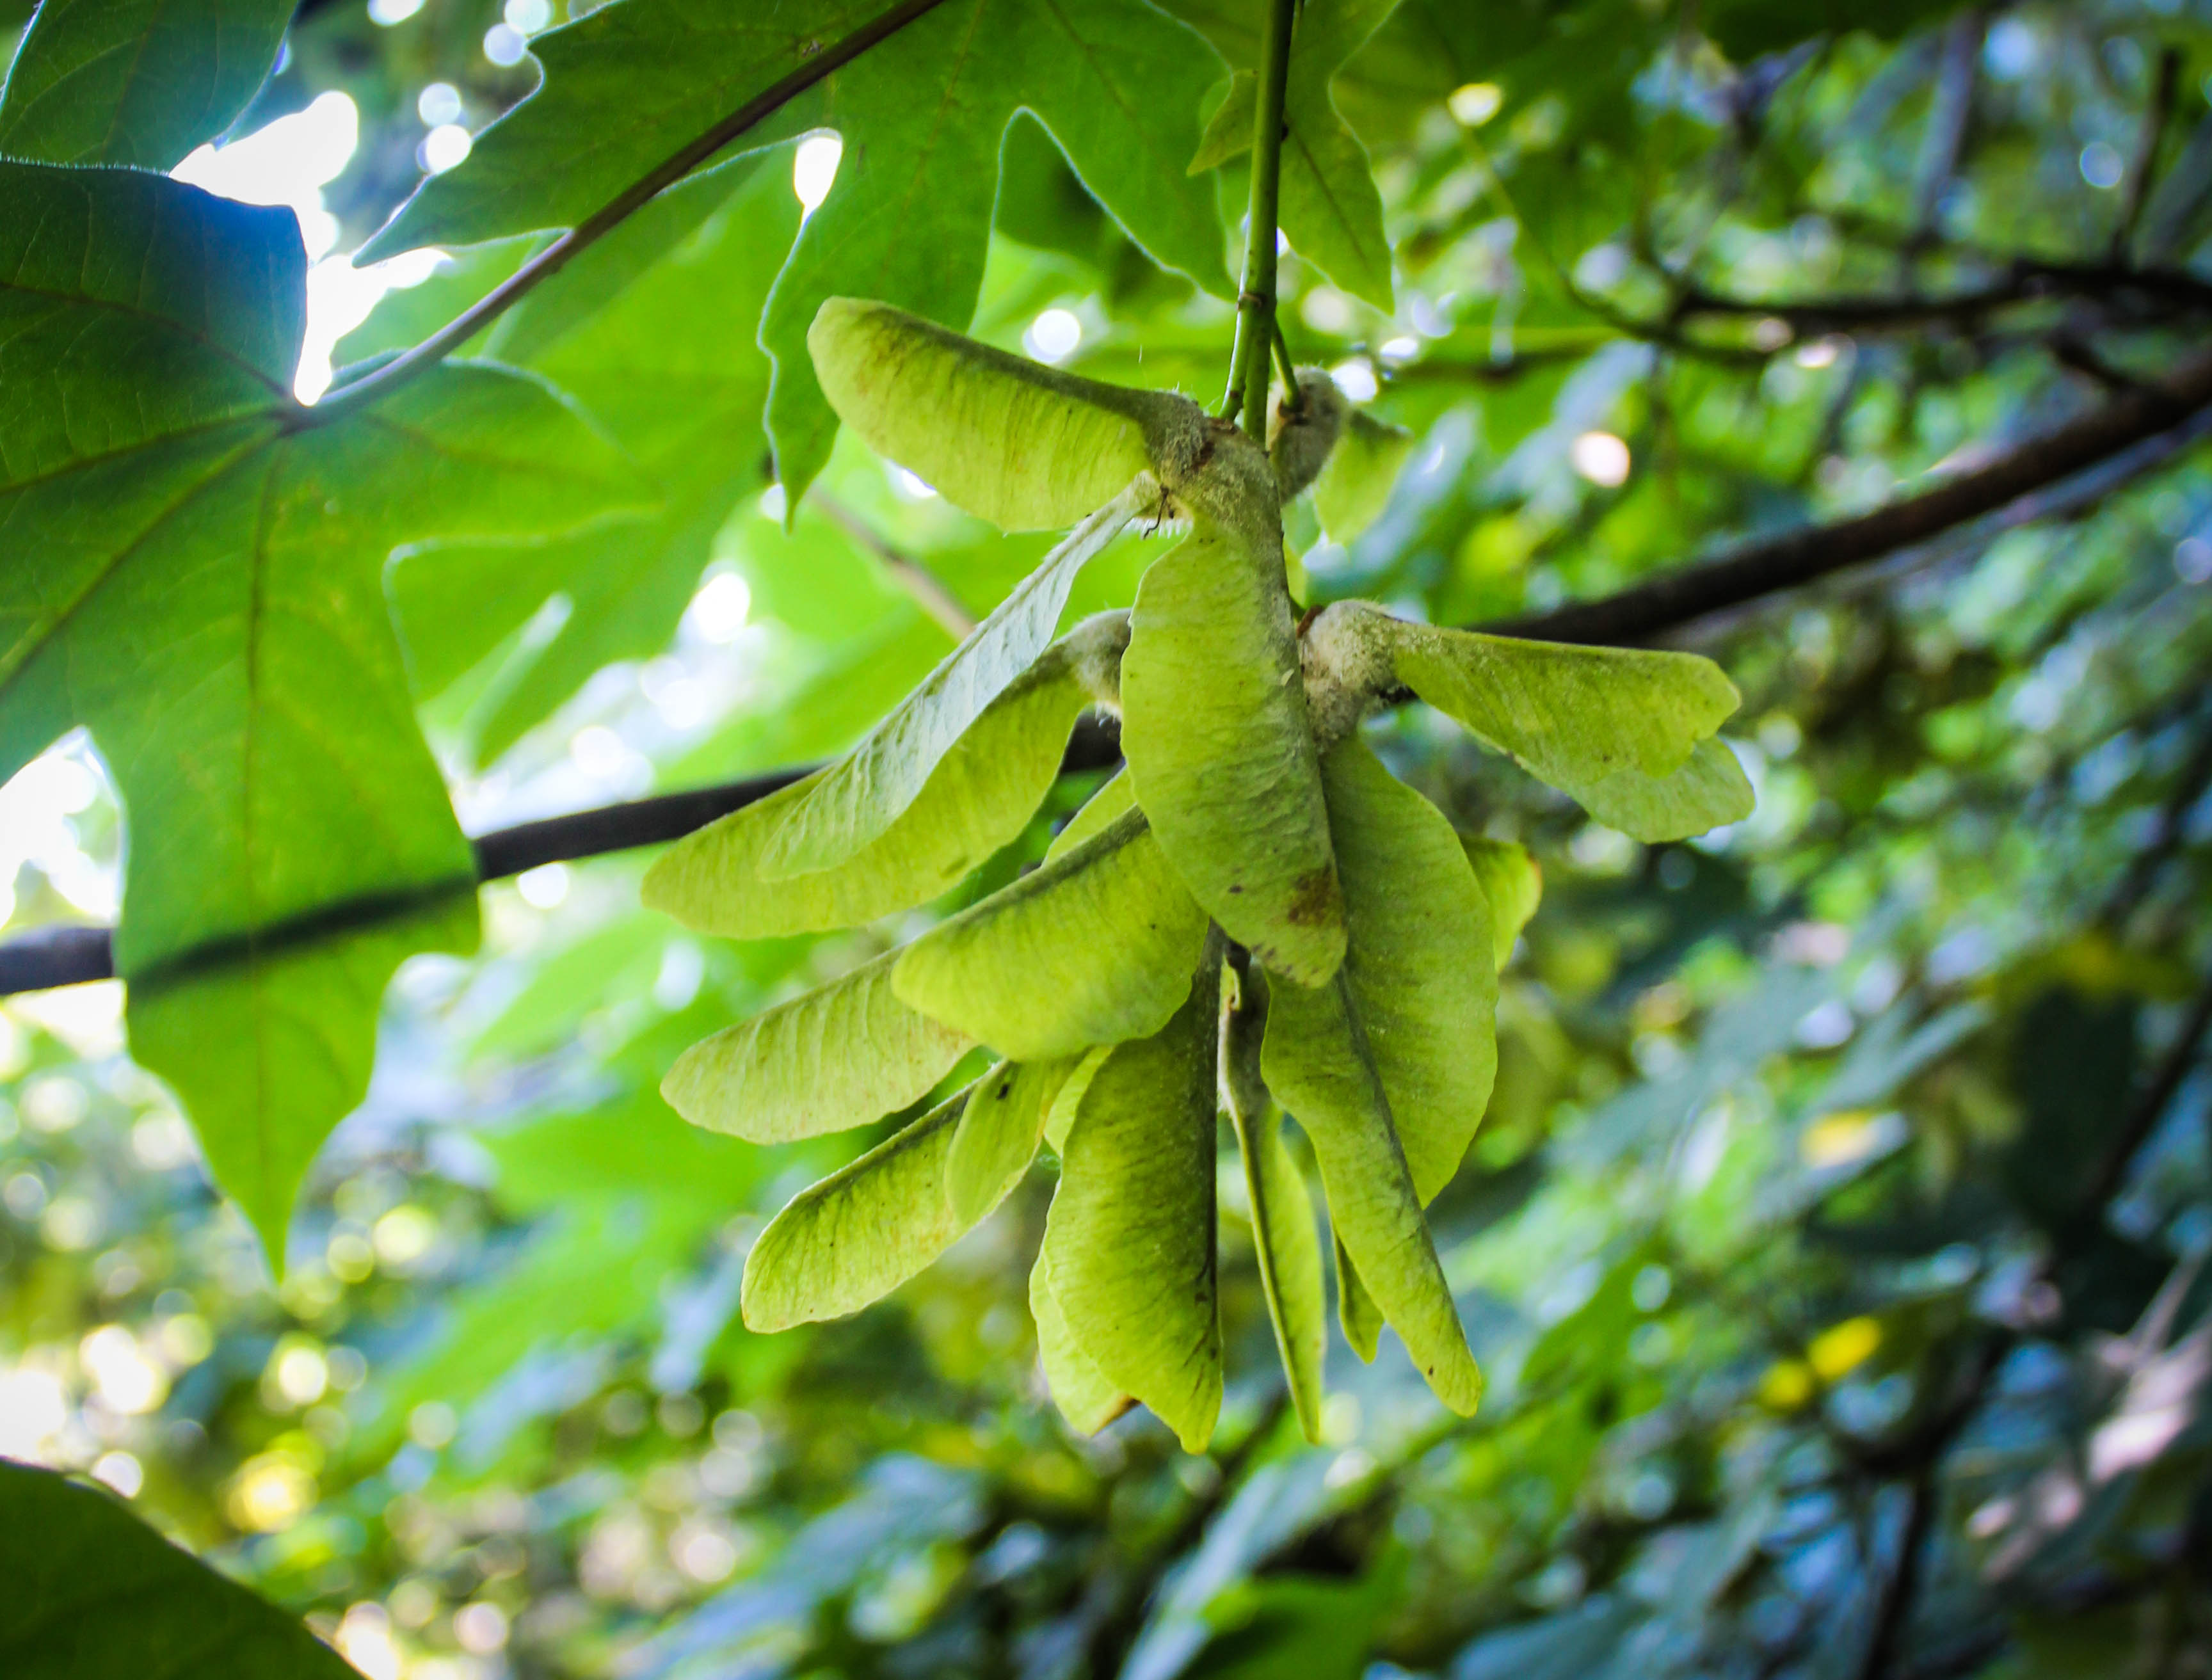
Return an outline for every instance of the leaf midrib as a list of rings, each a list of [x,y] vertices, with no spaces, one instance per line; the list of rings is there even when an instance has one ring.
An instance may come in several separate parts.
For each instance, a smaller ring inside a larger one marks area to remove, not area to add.
[[[25,633],[15,646],[0,654],[0,698],[3,696],[33,658],[63,633],[89,599],[191,501],[221,482],[255,452],[274,446],[274,438],[265,434],[248,440],[239,450],[213,465],[173,500],[155,512],[136,535],[90,571],[82,587],[58,612]],[[110,459],[132,452],[128,448],[99,458]],[[141,449],[155,446],[149,443],[133,446]]]

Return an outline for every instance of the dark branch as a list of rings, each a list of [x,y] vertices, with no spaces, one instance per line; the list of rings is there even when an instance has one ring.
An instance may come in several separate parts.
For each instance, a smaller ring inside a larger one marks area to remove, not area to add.
[[[2212,403],[2212,354],[2193,360],[2161,384],[2141,386],[1981,467],[1866,515],[1752,543],[1601,599],[1481,627],[1496,634],[1577,643],[1635,644],[1926,541],[2157,438]],[[804,767],[713,787],[600,808],[489,833],[474,841],[481,881],[500,879],[550,862],[574,860],[672,840],[716,818],[755,802],[809,772]],[[107,929],[41,929],[0,944],[0,995],[112,977]],[[1063,763],[1063,774],[1107,768],[1119,760],[1118,731],[1111,724],[1087,723],[1078,728]]]
[[[1680,296],[1669,314],[1676,324],[1699,318],[1736,317],[1771,318],[1788,323],[1799,335],[1897,331],[1942,322],[1970,325],[1998,311],[2024,304],[2062,299],[2131,303],[2154,312],[2194,314],[2212,312],[2212,284],[2179,269],[2133,267],[2119,264],[2068,264],[2021,258],[2011,260],[2002,277],[1977,289],[1940,295],[1842,296],[1762,300],[1729,296],[1692,288]]]
[[[617,804],[491,831],[472,840],[479,883],[508,878],[547,864],[570,861],[673,841],[804,778],[813,767],[802,766],[712,786]],[[41,928],[0,943],[0,996],[115,978],[110,928],[64,925]],[[417,895],[404,899],[349,901],[271,925],[253,937],[252,949],[267,952],[418,904]],[[1077,725],[1062,762],[1062,775],[1107,768],[1120,762],[1119,729],[1111,723],[1086,719]],[[234,938],[191,954],[191,968],[244,954],[246,943]]]
[[[1892,1672],[1918,1592],[1923,1562],[1940,1507],[1939,1468],[1942,1459],[1978,1410],[2015,1339],[2010,1332],[1987,1337],[1977,1350],[1950,1400],[1905,1442],[1895,1458],[1910,1471],[1907,1507],[1893,1565],[1881,1586],[1857,1672],[1860,1680],[1880,1680]]]
[[[1632,644],[1927,540],[2108,458],[2179,423],[2212,402],[2212,355],[2189,361],[2168,380],[2118,396],[2087,415],[2020,446],[1977,470],[1958,473],[1927,490],[1860,516],[1747,543],[1706,561],[1660,575],[1607,597],[1488,627],[1499,634],[1577,643]]]
[[[112,930],[96,926],[57,925],[40,928],[0,943],[0,994],[9,994],[112,979]]]

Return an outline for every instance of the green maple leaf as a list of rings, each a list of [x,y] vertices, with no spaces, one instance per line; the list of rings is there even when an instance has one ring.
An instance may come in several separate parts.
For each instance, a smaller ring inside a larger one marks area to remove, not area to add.
[[[647,498],[629,463],[538,380],[485,364],[441,367],[374,405],[319,425],[288,395],[304,312],[305,256],[289,213],[236,205],[138,171],[0,163],[0,326],[10,401],[0,416],[0,518],[12,559],[0,582],[0,776],[9,775],[75,725],[89,728],[133,819],[116,967],[131,986],[130,1022],[136,1054],[185,1096],[217,1182],[240,1201],[274,1252],[308,1159],[365,1089],[382,985],[404,955],[472,942],[474,862],[415,717],[380,575],[396,546],[434,536],[557,531]]]
[[[108,1494],[45,1469],[0,1461],[0,1572],[9,1587],[0,1597],[0,1669],[16,1680],[114,1680],[187,1669],[241,1680],[352,1680],[356,1671],[301,1622],[171,1543]]]
[[[295,0],[44,0],[23,37],[0,94],[0,155],[27,161],[81,164],[114,163],[168,170],[201,143],[221,135],[245,110],[269,73],[295,9]]]
[[[420,690],[434,695],[490,654],[558,592],[570,610],[554,634],[501,670],[500,685],[470,722],[475,758],[489,763],[568,698],[597,670],[619,659],[648,657],[665,647],[708,562],[714,537],[741,500],[765,482],[766,440],[761,422],[770,366],[753,340],[757,313],[799,225],[800,206],[790,191],[787,154],[780,151],[696,175],[668,191],[528,296],[484,337],[483,354],[542,373],[580,403],[637,461],[660,494],[660,506],[646,517],[602,523],[550,543],[440,548],[413,554],[395,569],[392,588]],[[487,288],[504,264],[487,264],[477,284]]]
[[[1221,70],[1202,39],[1141,0],[949,0],[793,100],[738,143],[749,149],[824,127],[838,130],[845,147],[835,188],[809,219],[768,301],[759,337],[776,364],[767,412],[778,469],[793,504],[825,462],[839,422],[814,378],[805,337],[821,303],[835,294],[878,299],[946,324],[965,326],[979,298],[1005,130],[1024,108],[1045,124],[1085,182],[1151,257],[1226,296],[1223,230],[1210,185],[1185,178],[1182,166],[1198,141],[1198,107]],[[532,42],[547,78],[540,90],[481,136],[465,165],[429,180],[362,252],[365,260],[430,243],[462,244],[576,223],[698,134],[879,10],[874,1],[828,0],[778,9],[771,17],[700,0],[624,0]]]

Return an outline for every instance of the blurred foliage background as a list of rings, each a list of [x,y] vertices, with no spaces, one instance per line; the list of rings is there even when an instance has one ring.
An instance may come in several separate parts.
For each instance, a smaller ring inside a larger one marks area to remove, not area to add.
[[[388,998],[374,1087],[319,1161],[280,1286],[206,1178],[174,1102],[125,1057],[113,984],[12,998],[0,1022],[0,1451],[93,1474],[163,1530],[307,1618],[373,1680],[575,1676],[1446,1677],[2196,1675],[2211,1671],[2212,1083],[2197,1066],[2212,992],[2212,469],[2200,421],[1932,544],[1680,637],[1722,661],[1747,697],[1730,733],[1760,792],[1752,819],[1688,845],[1641,848],[1413,712],[1376,726],[1381,749],[1467,829],[1527,841],[1542,859],[1546,898],[1504,976],[1498,1092],[1466,1169],[1432,1217],[1491,1393],[1471,1422],[1440,1411],[1391,1337],[1371,1368],[1333,1348],[1328,1445],[1307,1448],[1286,1417],[1228,1144],[1220,1176],[1231,1392],[1216,1453],[1191,1459],[1144,1414],[1078,1440],[1042,1398],[1024,1289],[1050,1186],[1034,1180],[942,1265],[856,1319],[763,1339],[735,1319],[742,1257],[767,1211],[881,1133],[767,1152],[685,1129],[654,1089],[683,1046],[912,930],[741,946],[697,941],[637,909],[638,856],[547,867],[487,889],[483,955],[412,961]],[[1285,258],[1291,344],[1420,439],[1382,521],[1347,550],[1293,520],[1311,600],[1364,594],[1442,623],[1480,622],[1601,594],[1741,535],[1838,519],[2004,451],[2202,345],[2212,302],[2212,4],[2181,0],[1999,6],[1406,0],[1334,83],[1382,187],[1400,274],[1390,315]],[[947,605],[987,610],[1042,551],[957,516],[848,439],[788,536],[764,465],[732,512],[701,500],[713,556],[539,585],[536,549],[402,556],[390,574],[434,737],[470,829],[807,761],[849,743],[950,646]],[[299,112],[354,143],[300,200],[348,251],[534,82],[527,37],[566,18],[558,0],[308,0],[241,136]],[[520,334],[528,357],[670,461],[759,450],[752,323],[830,152],[787,149],[599,316]],[[1150,265],[1026,120],[1011,130],[978,334],[1100,376],[1214,391],[1230,309]],[[14,930],[114,913],[120,820],[97,757],[68,741],[0,791]],[[417,338],[520,256],[496,245],[314,294],[338,362]],[[1165,0],[1237,57],[1251,22],[1237,0]],[[1127,602],[1142,549],[1085,574],[1076,610]],[[1041,855],[1045,821],[981,885]]]

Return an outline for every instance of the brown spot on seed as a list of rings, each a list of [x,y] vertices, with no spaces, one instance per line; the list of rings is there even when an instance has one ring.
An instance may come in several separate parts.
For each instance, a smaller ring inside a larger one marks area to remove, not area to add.
[[[1291,924],[1301,926],[1325,925],[1340,919],[1342,901],[1340,887],[1333,869],[1324,868],[1306,872],[1293,885],[1287,913]]]

